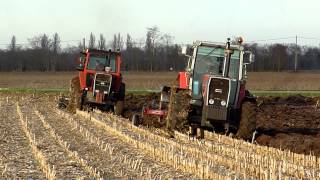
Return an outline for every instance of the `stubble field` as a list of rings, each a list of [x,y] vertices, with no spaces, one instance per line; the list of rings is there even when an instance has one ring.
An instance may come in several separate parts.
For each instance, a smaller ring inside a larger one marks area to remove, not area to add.
[[[200,140],[188,137],[188,136],[175,131],[175,138],[169,138],[163,130],[150,127],[135,127],[126,119],[97,111],[90,112],[78,111],[75,115],[56,108],[55,102],[58,96],[50,94],[2,94],[0,96],[0,107],[1,115],[0,128],[1,132],[0,151],[0,179],[117,179],[245,179],[315,179],[320,178],[320,158],[312,155],[302,155],[273,148],[264,147],[210,132],[205,132],[205,139]]]

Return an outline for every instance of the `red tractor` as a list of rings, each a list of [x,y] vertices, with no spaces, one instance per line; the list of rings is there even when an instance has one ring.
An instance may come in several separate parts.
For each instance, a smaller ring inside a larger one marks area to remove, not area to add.
[[[161,94],[159,110],[145,108],[142,115],[153,115],[166,118],[166,125],[169,130],[177,129],[181,129],[188,125],[192,127],[201,127],[201,129],[221,129],[229,133],[237,134],[237,136],[246,139],[251,137],[256,125],[255,118],[255,98],[246,89],[246,65],[254,61],[254,56],[250,51],[245,51],[240,37],[236,45],[231,45],[230,38],[226,44],[207,42],[195,42],[192,47],[188,49],[184,47],[181,53],[189,57],[188,65],[185,72],[179,72],[176,84],[170,87],[164,87]],[[167,109],[162,107],[168,107]]]
[[[71,80],[71,97],[68,109],[74,112],[76,108],[81,109],[85,106],[94,106],[105,109],[112,109],[116,115],[120,115],[123,113],[125,93],[125,85],[122,81],[122,76],[120,71],[121,67],[121,56],[120,52],[96,50],[88,49],[80,53],[79,61],[79,65],[76,69],[79,71],[79,75]]]

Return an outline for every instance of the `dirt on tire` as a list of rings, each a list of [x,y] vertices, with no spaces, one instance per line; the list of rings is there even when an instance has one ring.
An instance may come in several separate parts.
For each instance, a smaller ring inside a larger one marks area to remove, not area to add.
[[[75,113],[77,108],[80,108],[81,105],[80,98],[81,91],[80,86],[80,81],[78,76],[75,76],[70,82],[70,99],[69,103],[67,107],[67,110],[70,112]]]
[[[256,127],[256,117],[257,111],[256,107],[257,107],[255,102],[249,101],[245,101],[244,103],[243,101],[242,107],[240,121],[238,130],[236,136],[242,139],[249,140],[251,139],[254,131],[255,131]]]
[[[166,128],[169,130],[179,130],[181,131],[185,129],[188,122],[188,117],[190,109],[190,103],[191,98],[188,90],[180,89],[175,87],[171,89],[170,100],[170,102],[168,106],[168,113],[166,119]]]

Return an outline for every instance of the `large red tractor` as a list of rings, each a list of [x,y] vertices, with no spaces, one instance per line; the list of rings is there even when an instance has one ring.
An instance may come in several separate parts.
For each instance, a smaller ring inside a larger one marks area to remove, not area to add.
[[[157,115],[166,119],[166,125],[169,130],[180,129],[188,125],[195,127],[221,129],[227,132],[236,133],[238,137],[249,139],[255,129],[255,98],[246,89],[246,65],[254,61],[254,56],[250,51],[245,51],[242,45],[242,40],[240,37],[236,45],[231,45],[230,38],[226,44],[207,42],[195,42],[191,48],[183,48],[181,53],[189,57],[188,65],[186,71],[178,73],[177,82],[172,86],[163,88],[160,101],[160,105],[158,110],[145,108],[143,112],[144,115]],[[167,106],[168,109],[162,108]]]
[[[110,51],[112,50],[107,51],[87,49],[87,50],[80,53],[79,61],[79,65],[76,69],[79,71],[79,75],[71,80],[71,97],[68,109],[74,111],[76,108],[81,109],[85,106],[96,106],[100,108],[107,109],[113,109],[116,115],[121,115],[123,111],[125,94],[125,85],[122,81],[122,76],[120,71],[121,63],[121,56],[120,52]]]

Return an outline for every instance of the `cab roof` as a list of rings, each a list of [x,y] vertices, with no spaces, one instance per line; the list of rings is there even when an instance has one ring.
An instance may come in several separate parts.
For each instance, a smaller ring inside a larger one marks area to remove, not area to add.
[[[224,48],[226,47],[226,43],[217,42],[203,41],[196,41],[193,43],[193,47],[200,46],[214,47],[219,48]],[[232,45],[231,43],[230,47],[231,49],[238,50],[243,50],[243,46],[241,45]]]
[[[86,49],[85,51],[84,49],[82,53],[90,53],[105,54],[119,54],[120,55],[121,54],[120,51],[113,51],[110,49],[107,51],[103,50],[91,49]]]

